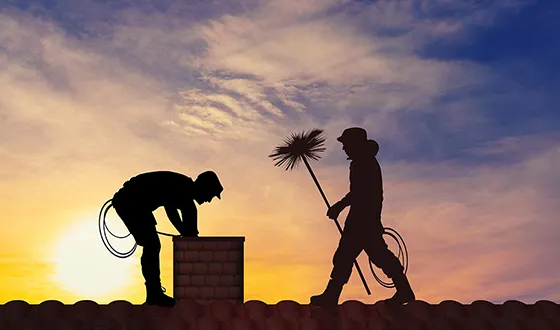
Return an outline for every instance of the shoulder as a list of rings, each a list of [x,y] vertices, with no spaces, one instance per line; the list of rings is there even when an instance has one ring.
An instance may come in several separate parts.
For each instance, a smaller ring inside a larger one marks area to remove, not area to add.
[[[186,184],[188,184],[189,185],[194,183],[194,180],[190,177],[183,174],[179,174],[180,180]]]
[[[364,167],[371,166],[372,162],[376,162],[375,158],[359,158],[361,159],[356,159],[351,161],[350,166],[353,167]]]
[[[371,170],[372,167],[379,167],[379,165],[376,158],[374,157],[370,157],[366,158],[353,160],[350,164],[350,169],[359,171],[364,170]]]
[[[180,173],[176,173],[174,181],[177,188],[184,191],[191,191],[194,184],[194,180],[190,177],[186,175]]]
[[[181,173],[170,171],[158,171],[156,172],[151,172],[150,175],[153,180],[158,182],[161,184],[169,186],[173,186],[178,187],[176,186],[192,185],[194,181],[189,177]]]
[[[180,182],[193,182],[193,180],[189,177],[184,174],[178,172],[168,171],[160,171],[158,176],[164,177],[169,180],[171,181]]]

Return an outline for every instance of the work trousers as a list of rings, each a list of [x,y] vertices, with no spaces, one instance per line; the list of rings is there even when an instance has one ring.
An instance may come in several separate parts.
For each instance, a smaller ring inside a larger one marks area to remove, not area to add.
[[[369,217],[349,215],[346,221],[344,230],[337,249],[333,257],[333,268],[331,274],[331,279],[336,282],[343,284],[347,283],[350,277],[354,261],[364,249],[371,261],[384,272],[387,277],[392,278],[403,275],[404,269],[400,261],[388,247],[383,237],[383,228],[381,224],[380,217],[372,219],[371,216],[372,213],[368,212]]]
[[[147,286],[161,287],[160,270],[160,257],[161,245],[156,228],[156,221],[152,212],[148,210],[143,210],[137,207],[130,201],[117,193],[113,199],[113,207],[135,240],[138,245],[143,247],[141,259],[141,264],[142,274],[145,280]]]

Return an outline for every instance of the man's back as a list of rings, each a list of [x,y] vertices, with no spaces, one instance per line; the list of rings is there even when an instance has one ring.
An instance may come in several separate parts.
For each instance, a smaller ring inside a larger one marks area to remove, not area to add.
[[[374,205],[380,205],[383,200],[382,176],[380,166],[374,155],[368,155],[352,161],[350,165],[350,189],[352,196],[352,206],[357,207],[363,206],[366,207],[370,207]]]
[[[186,202],[192,201],[192,192],[193,180],[189,177],[179,173],[168,171],[155,171],[140,174],[130,179],[124,183],[122,190],[125,194],[134,198],[142,208],[148,209],[152,211],[160,207],[165,205],[178,208]]]

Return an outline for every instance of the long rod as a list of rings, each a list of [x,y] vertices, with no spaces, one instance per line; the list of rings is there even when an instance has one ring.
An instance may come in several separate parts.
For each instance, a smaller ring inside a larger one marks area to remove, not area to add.
[[[302,157],[302,159],[308,170],[320,193],[325,203],[330,210],[330,206],[331,207],[313,171],[306,158]],[[361,279],[366,291],[368,295],[371,295],[371,292],[364,277],[359,265],[355,259],[354,261],[354,265]],[[341,235],[342,235],[342,228],[339,223],[337,219],[334,219],[334,221]]]

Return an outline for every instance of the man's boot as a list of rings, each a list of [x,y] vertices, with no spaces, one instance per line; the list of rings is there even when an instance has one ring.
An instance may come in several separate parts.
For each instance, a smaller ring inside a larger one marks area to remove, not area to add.
[[[164,289],[162,288],[160,283],[150,284],[146,283],[146,296],[147,296],[145,304],[148,305],[154,305],[167,307],[171,307],[176,304],[176,300],[173,298],[164,294]]]
[[[338,302],[344,283],[338,282],[331,279],[328,283],[326,289],[322,294],[310,297],[310,304],[312,305],[326,307],[334,307],[338,305]]]
[[[412,289],[406,276],[404,273],[400,273],[400,274],[392,278],[394,284],[397,291],[394,296],[386,300],[387,303],[398,304],[402,305],[415,300],[415,295]]]

